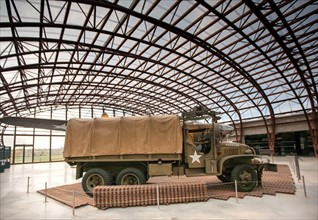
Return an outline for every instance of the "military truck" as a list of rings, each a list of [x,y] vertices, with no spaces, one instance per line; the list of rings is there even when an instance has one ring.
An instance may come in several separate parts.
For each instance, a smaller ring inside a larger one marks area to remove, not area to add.
[[[94,187],[101,185],[128,185],[145,184],[150,177],[159,176],[184,175],[189,176],[216,175],[222,182],[233,182],[237,180],[237,187],[239,191],[251,191],[260,182],[263,169],[277,171],[276,164],[264,163],[257,159],[254,149],[244,144],[222,141],[222,130],[220,125],[217,121],[217,113],[200,107],[185,112],[180,115],[132,116],[107,118],[83,119],[72,119],[67,123],[64,152],[65,161],[76,168],[76,179],[82,178],[82,184],[83,190],[92,197]]]

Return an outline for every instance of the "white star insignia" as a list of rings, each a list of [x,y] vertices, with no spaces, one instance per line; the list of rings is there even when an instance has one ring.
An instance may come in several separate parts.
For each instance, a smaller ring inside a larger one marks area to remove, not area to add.
[[[196,162],[200,163],[200,157],[203,155],[198,155],[196,151],[195,150],[193,155],[190,155],[188,156],[192,158],[192,163]]]

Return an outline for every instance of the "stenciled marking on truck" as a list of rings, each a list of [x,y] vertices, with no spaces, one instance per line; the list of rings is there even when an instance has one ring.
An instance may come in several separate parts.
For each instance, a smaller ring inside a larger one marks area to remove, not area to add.
[[[241,145],[238,143],[225,143],[226,146],[233,147],[238,147]]]
[[[196,151],[195,150],[193,155],[190,155],[188,156],[192,158],[192,163],[196,162],[200,163],[200,157],[203,155],[198,155]]]

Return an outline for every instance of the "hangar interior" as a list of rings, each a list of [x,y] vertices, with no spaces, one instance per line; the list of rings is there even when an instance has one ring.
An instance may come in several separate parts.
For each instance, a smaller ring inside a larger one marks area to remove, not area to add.
[[[249,144],[261,153],[274,156],[287,156],[292,155],[318,157],[318,0],[301,1],[247,0],[242,1],[232,0],[195,0],[183,1],[115,0],[106,1],[94,0],[39,0],[2,0],[0,4],[0,113],[1,145],[10,147],[10,163],[23,166],[36,163],[63,161],[64,131],[40,128],[31,124],[21,126],[15,121],[7,124],[3,119],[10,117],[18,120],[26,118],[37,119],[67,120],[71,118],[97,118],[106,112],[110,117],[173,114],[177,115],[196,106],[202,106],[221,115],[220,123],[234,127],[229,140]]]
[[[176,114],[196,106],[202,106],[221,113],[220,122],[235,127],[231,139],[235,141],[252,143],[256,140],[272,154],[283,155],[291,149],[301,155],[317,156],[318,145],[317,90],[317,1],[307,1],[153,1],[8,1],[1,1],[0,76],[0,118],[9,116],[56,119],[68,119],[74,117],[99,117],[105,111],[111,116],[165,114]],[[1,123],[1,143],[12,147],[12,152],[18,151],[16,155],[25,152],[25,162],[54,161],[53,149],[62,147],[61,141],[63,134],[55,131],[32,130]],[[257,120],[257,126],[263,131],[250,134],[243,125],[248,124]],[[27,155],[36,153],[38,147],[45,150],[46,159],[30,159]],[[288,132],[294,132],[291,136],[299,138],[281,141],[282,136],[289,137]],[[293,121],[287,119],[295,115],[298,119]],[[279,118],[287,118],[282,124]]]

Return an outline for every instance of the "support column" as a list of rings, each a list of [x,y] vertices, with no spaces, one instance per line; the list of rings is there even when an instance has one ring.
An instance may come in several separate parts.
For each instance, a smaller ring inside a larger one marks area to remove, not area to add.
[[[311,134],[312,142],[314,150],[315,157],[318,158],[318,113],[314,111],[313,112],[311,115],[310,119],[307,118],[308,123],[310,132]]]
[[[311,133],[312,140],[315,156],[317,159],[318,157],[318,129],[311,129],[310,131]]]
[[[269,134],[268,132],[268,143],[271,157],[272,155],[273,157],[275,150],[275,133],[270,132]]]

